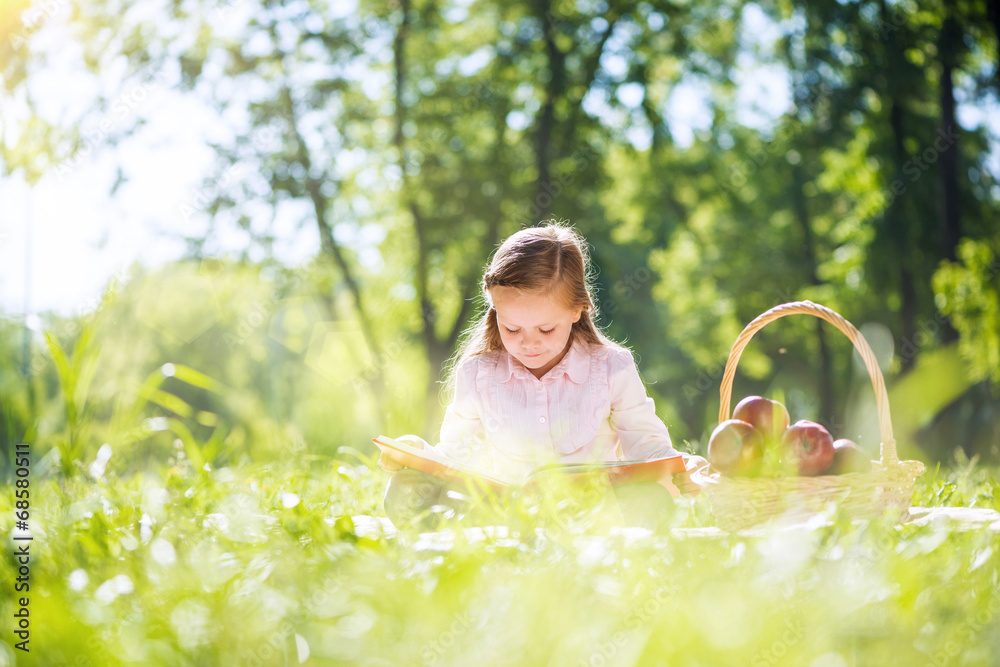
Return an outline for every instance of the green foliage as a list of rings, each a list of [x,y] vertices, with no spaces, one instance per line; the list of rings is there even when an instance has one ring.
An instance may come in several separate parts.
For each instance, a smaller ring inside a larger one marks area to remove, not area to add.
[[[101,483],[37,481],[32,511],[31,654],[14,652],[9,634],[0,641],[0,665],[61,665],[87,660],[100,665],[301,664],[754,664],[990,664],[1000,627],[1000,563],[995,532],[942,521],[918,525],[875,520],[852,523],[838,519],[809,528],[714,533],[705,498],[685,502],[670,529],[654,533],[605,527],[590,519],[559,521],[555,504],[517,513],[517,528],[428,533],[385,533],[375,518],[387,476],[373,467],[374,457],[344,452],[342,462],[291,455],[280,463],[225,466],[202,475],[191,465],[125,476],[110,472]],[[1000,508],[999,471],[965,462],[949,470],[931,470],[917,482],[915,505]],[[7,532],[11,518],[11,487],[0,487],[0,528]],[[10,558],[0,561],[0,577],[11,582],[16,565]],[[10,619],[15,601],[7,595],[0,602],[0,614]]]
[[[66,25],[89,70],[106,75],[109,61],[125,64],[122,87],[156,74],[158,84],[198,98],[228,121],[212,145],[219,159],[196,199],[176,206],[187,230],[194,217],[211,221],[204,236],[185,238],[197,263],[169,270],[169,290],[147,284],[125,308],[125,322],[142,322],[141,335],[126,327],[108,337],[149,360],[164,348],[181,353],[130,367],[108,360],[120,381],[136,385],[156,365],[183,362],[221,380],[239,398],[205,398],[212,414],[226,413],[231,442],[259,443],[284,430],[288,415],[303,438],[327,448],[393,428],[432,435],[441,417],[441,370],[476,311],[479,273],[497,243],[516,228],[553,216],[575,223],[593,245],[601,319],[611,335],[630,344],[676,438],[702,441],[713,424],[720,366],[739,328],[762,311],[784,301],[807,298],[829,305],[859,326],[870,322],[890,329],[898,362],[887,367],[890,377],[913,370],[918,354],[948,343],[958,328],[973,382],[995,375],[995,324],[989,320],[989,288],[980,289],[983,307],[958,294],[977,287],[948,268],[935,285],[931,278],[960,236],[987,247],[996,241],[997,185],[987,157],[995,141],[982,126],[947,129],[951,105],[974,107],[995,93],[984,75],[995,61],[995,27],[981,6],[921,6],[880,2],[734,3],[399,2],[361,2],[351,11],[333,11],[324,2],[249,2],[236,6],[196,0],[151,11],[104,1],[75,7]],[[784,392],[815,418],[849,424],[855,387],[850,349],[807,320],[763,331],[741,362],[737,393]],[[73,128],[53,128],[29,110],[11,123],[17,144],[3,143],[2,169],[38,177],[58,155],[72,156],[115,99],[112,87]],[[0,56],[10,101],[37,98],[25,62],[46,60],[45,43],[18,29],[12,13],[1,26],[19,36]],[[318,239],[316,258],[303,273],[274,263],[275,223],[291,215]],[[236,270],[204,255],[223,227],[247,237],[246,253],[279,277],[259,280],[251,266]],[[758,80],[778,103],[787,83],[791,105],[758,110],[742,98]],[[917,354],[905,354],[928,321],[941,324]],[[154,110],[137,109],[115,132],[125,136]],[[279,370],[303,362],[321,378]],[[200,424],[191,435],[204,443],[211,435]],[[334,392],[328,383],[351,377]],[[176,227],[169,211],[162,226]]]
[[[71,319],[46,316],[44,344],[12,320],[0,319],[0,444],[30,443],[35,454],[32,610],[38,644],[25,664],[445,664],[988,664],[997,653],[1000,570],[994,532],[947,525],[833,522],[807,530],[714,535],[705,498],[683,505],[671,532],[647,536],[562,517],[558,503],[518,505],[514,532],[387,537],[374,523],[386,477],[373,471],[372,435],[412,432],[433,440],[441,411],[439,371],[476,311],[480,272],[497,242],[515,229],[551,216],[572,221],[592,243],[601,323],[636,351],[641,371],[675,440],[697,451],[714,425],[723,362],[740,328],[771,305],[808,297],[885,337],[884,367],[903,457],[950,460],[955,447],[999,457],[996,385],[1000,380],[1000,302],[997,183],[988,157],[996,142],[983,127],[960,127],[951,152],[939,148],[951,100],[975,107],[993,95],[996,29],[982,3],[788,2],[358,2],[354,8],[321,2],[75,3],[56,40],[35,39],[52,17],[19,0],[0,13],[0,176],[23,175],[30,184],[77,158],[116,102],[112,71],[124,87],[148,76],[211,107],[227,124],[212,140],[219,161],[196,199],[157,213],[161,227],[191,229],[194,216],[210,231],[186,240],[192,261],[142,269],[95,313]],[[870,433],[871,391],[845,340],[805,316],[767,327],[745,351],[733,393],[784,396],[793,414]],[[919,480],[914,504],[1000,508],[997,468],[960,459],[957,469],[935,470]],[[76,42],[102,93],[72,103],[86,114],[43,117],[35,101],[57,108],[42,67],[66,42]],[[280,222],[291,219],[318,238],[315,258],[294,269],[273,260]],[[769,81],[788,84],[792,104],[766,113],[741,101],[740,80]],[[207,257],[223,227],[248,239],[243,262]],[[110,151],[156,110],[138,110],[104,137]],[[11,488],[0,488],[0,529],[9,533]],[[14,662],[6,638],[0,644],[0,666]],[[0,576],[10,581],[15,561],[3,559]],[[689,127],[677,109],[701,115]]]
[[[150,295],[136,286],[128,286],[113,296],[110,289],[99,309],[70,329],[77,332],[71,355],[66,353],[53,330],[45,331],[45,339],[59,381],[62,418],[58,423],[44,420],[36,442],[43,450],[53,443],[63,475],[71,476],[86,470],[85,460],[96,452],[99,443],[105,443],[116,455],[116,462],[123,467],[142,464],[141,456],[160,454],[166,459],[177,444],[196,469],[204,472],[241,449],[233,438],[234,430],[244,434],[248,422],[260,426],[260,420],[243,419],[244,428],[233,429],[234,413],[220,414],[235,397],[231,388],[190,366],[169,361],[172,352],[169,346],[147,355],[156,346],[127,344],[118,338],[123,322],[127,331],[134,331],[145,323],[164,324],[141,308]],[[181,341],[190,322],[173,320],[174,329],[162,331],[167,338]],[[157,286],[154,293],[163,302],[170,303],[171,296],[190,298],[189,292],[165,290]],[[130,322],[123,316],[137,295],[140,321]],[[135,369],[155,368],[139,381]],[[172,283],[175,289],[188,289],[183,280]]]
[[[373,358],[359,335],[356,320],[328,317],[329,305],[317,294],[319,278],[306,267],[288,273],[269,267],[217,261],[199,264],[183,263],[148,272],[136,266],[133,278],[96,312],[78,320],[47,319],[48,355],[37,349],[28,378],[38,386],[36,412],[32,418],[38,429],[36,445],[41,453],[55,446],[63,474],[74,475],[86,470],[102,443],[115,452],[110,465],[120,471],[136,470],[183,458],[200,469],[217,467],[248,456],[261,461],[284,458],[289,449],[331,454],[346,443],[371,451],[370,438],[379,433],[417,432],[422,404],[415,401],[427,369],[413,340],[420,328],[408,315],[405,301],[388,297],[381,305],[381,318],[405,325],[387,333],[384,361]],[[386,393],[392,404],[382,415],[361,390],[372,366],[393,364],[393,382]],[[28,425],[24,399],[12,393],[7,407],[11,442],[22,440]],[[25,392],[25,384],[14,384],[10,389]]]
[[[958,248],[958,262],[943,262],[934,276],[934,286],[942,313],[946,315],[960,334],[959,350],[966,362],[969,376],[975,381],[988,380],[996,387],[1000,387],[1000,250],[995,239],[979,241],[965,238]]]
[[[30,402],[34,386],[25,380],[23,357],[24,348],[20,343],[24,340],[25,332],[23,327],[0,315],[0,447],[3,452],[0,456],[0,478],[6,478],[16,445],[20,442],[30,441],[31,435],[27,434],[32,418]]]
[[[60,384],[65,412],[66,432],[57,439],[56,443],[60,456],[60,464],[65,475],[72,475],[75,471],[74,465],[79,460],[90,437],[90,428],[93,421],[88,404],[90,389],[97,367],[99,348],[93,345],[94,327],[93,318],[89,318],[83,325],[71,355],[67,356],[54,334],[49,331],[45,331],[45,340],[56,368]]]

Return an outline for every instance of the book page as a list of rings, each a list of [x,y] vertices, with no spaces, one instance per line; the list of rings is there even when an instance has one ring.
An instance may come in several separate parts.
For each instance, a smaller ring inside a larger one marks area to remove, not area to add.
[[[455,461],[438,453],[432,449],[416,448],[404,442],[398,441],[383,435],[373,439],[377,446],[384,451],[397,450],[421,459],[435,463],[445,468],[469,475],[482,478],[491,482],[506,486],[516,483],[519,480],[510,479],[492,471],[485,470]]]
[[[685,470],[683,457],[679,455],[660,459],[595,462],[583,462],[563,464],[556,463],[539,467],[528,476],[528,482],[535,482],[543,478],[548,474],[563,474],[571,476],[606,474],[612,485],[634,482],[655,482],[665,487],[675,496],[681,493],[672,480],[672,476]]]
[[[684,470],[684,464],[681,456],[650,460],[602,461],[562,463],[551,463],[540,466],[523,477],[512,477],[458,462],[440,454],[434,449],[417,448],[404,442],[381,435],[372,441],[399,464],[441,476],[452,477],[456,473],[477,478],[502,487],[532,483],[548,474],[584,475],[605,472],[609,475],[613,484],[630,480],[659,482],[675,493],[676,489],[670,481],[670,476]]]
[[[679,456],[660,459],[607,461],[564,463],[553,463],[541,466],[532,471],[529,476],[550,472],[564,472],[569,473],[607,470],[636,465],[664,466],[664,469],[680,472],[684,470],[683,459]],[[677,458],[678,463],[672,460]]]

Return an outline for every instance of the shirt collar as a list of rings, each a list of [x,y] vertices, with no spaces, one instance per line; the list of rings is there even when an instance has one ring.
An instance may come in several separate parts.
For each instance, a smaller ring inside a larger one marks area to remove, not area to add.
[[[579,335],[574,335],[573,343],[563,358],[543,377],[548,378],[560,377],[565,374],[576,384],[584,384],[589,377],[590,367],[590,357],[588,353],[588,344]],[[497,363],[497,381],[506,383],[511,377],[516,375],[519,379],[536,379],[522,363],[510,355],[506,350],[503,350]]]

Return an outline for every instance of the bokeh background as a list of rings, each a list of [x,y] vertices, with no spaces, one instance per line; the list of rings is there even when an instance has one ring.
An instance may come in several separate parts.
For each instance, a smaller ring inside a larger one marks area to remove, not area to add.
[[[345,444],[364,449],[372,435],[412,432],[434,440],[446,401],[440,381],[463,332],[482,307],[477,281],[495,246],[516,229],[554,217],[575,225],[590,241],[600,319],[610,335],[632,347],[658,409],[678,442],[702,449],[716,417],[722,366],[738,332],[752,317],[781,302],[807,298],[831,307],[861,328],[883,363],[902,451],[929,461],[950,460],[956,448],[996,460],[1000,441],[1000,184],[997,6],[986,2],[657,3],[559,2],[21,2],[5,2],[0,18],[3,89],[0,167],[1,400],[5,443],[32,437],[87,462],[107,442],[121,471],[168,459],[183,438],[218,442],[216,457],[268,458],[295,447],[328,456]],[[785,398],[795,418],[812,418],[878,453],[872,393],[847,340],[819,320],[792,318],[766,328],[743,355],[734,396],[759,393]],[[152,399],[141,384],[166,363],[189,367],[221,385],[217,392],[164,375]],[[67,352],[74,381],[51,356],[55,345]]]
[[[994,531],[931,522],[854,524],[833,514],[799,532],[756,535],[715,533],[705,499],[679,501],[676,532],[650,538],[596,537],[586,522],[515,535],[457,533],[453,542],[386,534],[378,520],[385,481],[369,438],[415,432],[434,442],[448,397],[442,380],[463,333],[481,310],[480,275],[497,243],[521,227],[556,218],[574,225],[589,240],[600,324],[629,347],[678,449],[702,453],[716,421],[723,364],[742,326],[773,305],[806,298],[830,306],[860,328],[876,353],[886,380],[900,455],[929,465],[914,491],[914,505],[1000,509],[1000,4],[991,0],[813,0],[809,2],[554,0],[495,2],[476,0],[0,0],[0,532],[14,533],[15,444],[31,446],[32,654],[14,650],[13,548],[0,561],[0,665],[642,664],[715,665],[995,664],[1000,645],[1000,564]],[[753,339],[740,362],[733,396],[764,393],[878,456],[879,435],[870,381],[846,338],[821,321],[800,315],[771,324]]]

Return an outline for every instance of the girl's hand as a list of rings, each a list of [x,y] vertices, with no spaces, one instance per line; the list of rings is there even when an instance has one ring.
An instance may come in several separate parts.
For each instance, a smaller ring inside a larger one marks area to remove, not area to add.
[[[381,468],[383,470],[387,472],[395,472],[405,467],[395,462],[387,456],[385,452],[381,452],[378,460],[378,464]]]
[[[687,495],[696,496],[701,493],[701,487],[690,479],[691,472],[700,468],[708,465],[708,461],[703,457],[696,455],[687,455],[685,458],[685,472],[677,474],[673,476],[673,482],[682,493]]]
[[[378,460],[378,464],[385,472],[395,472],[405,467],[389,458],[385,452],[381,452]],[[409,435],[404,435],[395,439],[399,441],[403,442],[415,448],[420,449],[424,449],[424,442],[421,438]]]

